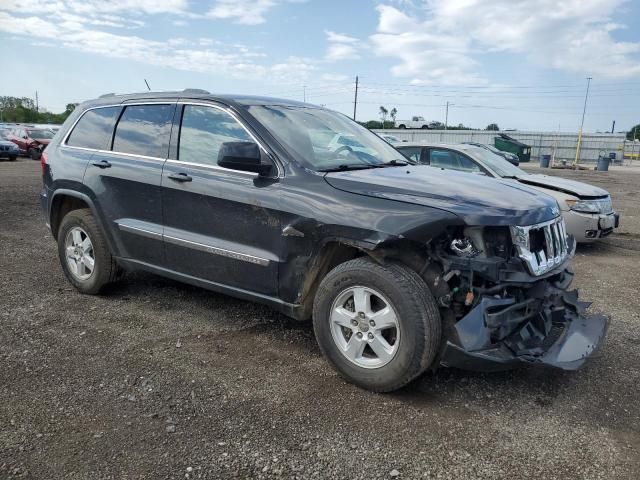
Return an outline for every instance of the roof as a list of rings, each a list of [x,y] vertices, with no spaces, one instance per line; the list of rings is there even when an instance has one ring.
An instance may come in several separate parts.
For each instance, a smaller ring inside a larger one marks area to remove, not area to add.
[[[415,142],[402,142],[402,144],[396,146],[396,148],[401,147],[426,147],[445,148],[464,151],[476,149],[480,147],[473,145],[461,143],[454,144],[437,142],[421,141]]]
[[[261,96],[225,94],[213,94],[204,90],[196,89],[187,89],[180,91],[169,91],[155,92],[151,91],[145,92],[125,94],[105,94],[96,99],[84,102],[93,105],[100,105],[118,103],[139,100],[143,101],[150,100],[162,100],[193,99],[217,101],[224,103],[230,103],[238,105],[270,105],[293,106],[302,106],[320,108],[318,106],[293,100]]]

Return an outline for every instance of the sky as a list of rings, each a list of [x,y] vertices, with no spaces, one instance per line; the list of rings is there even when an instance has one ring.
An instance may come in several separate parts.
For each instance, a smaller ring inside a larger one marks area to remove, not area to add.
[[[257,94],[308,101],[353,116],[355,77],[359,78],[357,120],[379,119],[379,107],[396,108],[398,120],[416,115],[443,122],[449,101],[448,124],[483,128],[495,122],[503,129],[562,131],[579,130],[588,78],[592,76],[584,126],[585,132],[610,131],[614,120],[618,132],[640,123],[640,1],[625,0],[143,0],[0,0],[0,51],[3,73],[0,83],[0,95],[34,97],[37,90],[40,106],[54,112],[62,111],[67,103],[80,102],[109,92],[122,93],[146,91],[145,78],[153,90],[205,89],[213,93]]]

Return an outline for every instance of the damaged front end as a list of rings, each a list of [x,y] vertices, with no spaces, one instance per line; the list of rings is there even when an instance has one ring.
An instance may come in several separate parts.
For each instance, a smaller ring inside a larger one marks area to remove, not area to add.
[[[573,238],[567,237],[562,218],[558,217],[552,221],[525,227],[470,227],[454,229],[432,243],[432,258],[437,257],[439,266],[432,263],[422,272],[441,308],[444,325],[444,337],[440,360],[441,365],[481,371],[501,370],[524,364],[538,364],[569,370],[577,369],[597,350],[606,335],[609,319],[601,315],[585,315],[589,303],[579,301],[577,290],[568,291],[573,275],[567,264],[575,249]]]

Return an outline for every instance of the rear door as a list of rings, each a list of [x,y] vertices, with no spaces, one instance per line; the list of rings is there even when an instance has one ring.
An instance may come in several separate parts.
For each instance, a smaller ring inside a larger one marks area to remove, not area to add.
[[[95,151],[86,169],[84,181],[95,197],[94,201],[113,235],[117,256],[157,266],[164,265],[164,254],[162,236],[161,179],[163,166],[168,154],[175,103],[127,104],[123,105],[108,148]]]
[[[167,161],[162,175],[165,248],[169,268],[184,274],[217,283],[272,296],[277,294],[278,253],[282,242],[280,214],[277,207],[279,183],[277,178],[263,178],[254,173],[227,169],[217,166],[218,154],[222,143],[235,141],[256,142],[254,138],[238,120],[224,109],[215,105],[187,104],[177,108],[180,112],[179,133],[175,158]]]

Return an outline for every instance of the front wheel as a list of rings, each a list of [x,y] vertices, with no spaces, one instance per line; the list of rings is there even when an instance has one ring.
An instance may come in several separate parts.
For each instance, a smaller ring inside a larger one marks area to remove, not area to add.
[[[28,154],[32,160],[39,160],[41,155],[41,151],[39,149],[35,148],[29,148],[28,153]]]
[[[378,392],[386,392],[399,389],[423,373],[434,362],[441,338],[441,322],[438,309],[426,284],[414,271],[403,265],[396,263],[380,265],[366,258],[359,258],[340,265],[327,274],[320,285],[314,301],[313,320],[315,335],[322,352],[345,379],[361,387]]]

